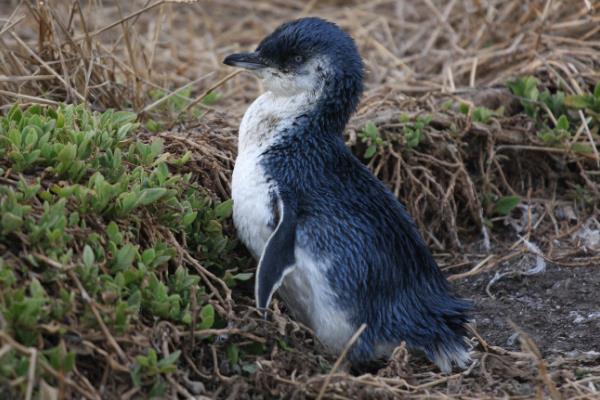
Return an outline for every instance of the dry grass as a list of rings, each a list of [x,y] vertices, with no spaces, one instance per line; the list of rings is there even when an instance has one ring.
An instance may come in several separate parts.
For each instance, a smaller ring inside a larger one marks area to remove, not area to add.
[[[60,102],[86,103],[94,109],[125,108],[141,113],[143,119],[162,122],[161,135],[171,153],[193,152],[192,168],[204,186],[223,199],[229,197],[238,123],[247,105],[260,90],[257,81],[243,74],[233,75],[220,63],[226,54],[251,47],[283,21],[306,15],[317,15],[335,21],[355,37],[368,69],[367,90],[358,112],[348,128],[348,143],[359,155],[365,151],[358,134],[368,121],[374,121],[388,145],[381,148],[368,164],[407,205],[431,245],[457,281],[533,253],[548,262],[564,265],[597,265],[600,260],[598,249],[586,251],[572,236],[597,210],[599,183],[598,132],[591,132],[583,117],[571,142],[589,145],[595,151],[586,153],[546,145],[536,136],[537,126],[520,112],[519,102],[503,85],[514,76],[535,75],[546,88],[573,94],[587,93],[600,78],[600,1],[437,0],[348,2],[338,1],[132,1],[91,0],[86,2],[56,0],[33,3],[23,1],[0,5],[0,108],[7,110],[14,102],[52,104]],[[599,362],[564,356],[545,361],[532,340],[522,333],[522,351],[510,351],[491,345],[474,333],[475,363],[466,371],[446,376],[437,373],[424,360],[413,360],[401,346],[388,366],[376,375],[352,376],[343,372],[328,374],[309,333],[276,311],[273,322],[256,321],[248,296],[234,291],[230,328],[192,335],[165,320],[150,328],[155,335],[152,345],[167,352],[187,348],[179,369],[168,378],[172,397],[204,396],[230,399],[258,395],[269,397],[316,397],[325,385],[325,398],[467,398],[500,397],[600,398],[597,387],[600,374]],[[134,397],[140,394],[126,385],[130,357],[115,350],[120,345],[104,341],[96,354],[109,354],[96,359],[105,371],[102,389],[83,374],[56,378],[74,392],[89,399],[110,396]],[[255,361],[256,373],[243,372],[223,362],[225,345],[218,342],[189,342],[211,334],[231,336],[236,343],[253,342],[264,345],[268,353],[247,357]],[[521,218],[496,218],[494,230],[487,228],[493,206],[488,196],[520,195],[525,205]],[[403,112],[411,117],[432,115],[421,146],[412,152],[405,151]],[[497,108],[504,105],[505,113],[484,124],[455,109],[459,103]],[[184,108],[167,109],[160,104],[180,97],[184,89],[192,87],[191,98],[184,98]],[[34,353],[0,331],[0,342],[34,358]],[[276,344],[277,331],[285,337],[292,350],[286,351]],[[575,223],[556,219],[557,210],[574,214]],[[220,101],[211,105],[201,100],[216,90]],[[576,191],[594,199],[589,202],[573,196]],[[164,93],[163,101],[155,97],[157,89]],[[539,255],[530,246],[535,241]]]

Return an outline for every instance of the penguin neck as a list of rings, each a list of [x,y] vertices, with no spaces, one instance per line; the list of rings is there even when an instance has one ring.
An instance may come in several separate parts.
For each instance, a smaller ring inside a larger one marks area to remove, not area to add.
[[[292,133],[297,134],[300,128],[307,125],[308,117],[313,111],[318,101],[318,97],[311,93],[299,93],[291,95],[286,95],[268,90],[256,99],[247,110],[242,120],[239,131],[238,153],[255,150],[259,151],[283,140]]]
[[[313,132],[323,135],[328,135],[341,136],[351,116],[357,107],[362,89],[362,83],[343,78],[335,79],[325,81],[317,99],[315,106],[311,109],[309,116],[310,124]]]
[[[321,85],[313,90],[289,94],[281,91],[269,90],[258,97],[248,109],[240,125],[239,151],[243,152],[247,148],[262,148],[271,144],[286,142],[294,137],[298,140],[310,142],[314,140],[340,138],[349,119],[356,108],[362,89],[361,80],[343,78],[341,79],[324,79]]]

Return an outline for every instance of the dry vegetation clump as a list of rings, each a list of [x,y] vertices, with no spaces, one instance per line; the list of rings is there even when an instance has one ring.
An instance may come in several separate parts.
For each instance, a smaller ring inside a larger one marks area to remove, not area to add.
[[[471,278],[493,273],[486,292],[501,279],[542,273],[548,265],[596,268],[600,261],[600,223],[597,216],[600,193],[600,3],[593,1],[335,1],[87,1],[39,1],[14,1],[0,5],[0,223],[0,391],[14,397],[138,398],[147,396],[195,398],[305,397],[344,398],[564,397],[599,398],[600,357],[594,352],[556,354],[538,346],[520,326],[510,325],[518,338],[514,346],[489,342],[473,329],[474,363],[465,371],[443,376],[424,360],[400,347],[387,367],[374,374],[352,376],[322,352],[306,328],[297,325],[276,307],[268,321],[261,320],[252,306],[252,262],[236,243],[229,219],[230,175],[235,157],[237,125],[246,107],[261,89],[253,78],[220,67],[225,54],[253,46],[281,22],[305,15],[317,15],[337,22],[355,37],[367,66],[367,92],[347,131],[350,147],[404,201],[453,282],[466,289]]]

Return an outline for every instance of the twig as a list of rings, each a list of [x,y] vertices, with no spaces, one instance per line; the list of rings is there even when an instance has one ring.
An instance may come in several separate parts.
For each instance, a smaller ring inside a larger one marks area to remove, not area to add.
[[[316,399],[321,400],[325,393],[326,389],[330,382],[334,373],[335,373],[345,358],[352,345],[356,342],[367,327],[367,323],[363,323],[354,334],[346,344],[342,352],[336,361],[326,377]]]
[[[520,340],[525,350],[529,351],[534,356],[537,361],[540,379],[546,384],[552,400],[562,400],[562,396],[556,386],[549,374],[546,362],[542,357],[540,351],[535,343],[522,329],[509,319],[508,323],[519,335]]]
[[[98,35],[137,16],[156,7],[166,3],[168,0],[160,0],[156,2],[125,16],[114,22],[87,35],[81,35],[72,39],[75,41],[79,41],[87,38],[88,37],[93,37]]]
[[[48,63],[41,59],[26,43],[22,41],[18,35],[11,31],[10,34],[40,65],[53,75],[64,85],[66,90],[70,92],[71,90],[81,101],[85,102],[86,100],[82,95],[73,88],[68,82],[64,80],[62,76],[49,66]]]
[[[453,281],[465,278],[474,275],[480,271],[487,263],[495,257],[496,256],[492,254],[490,255],[489,255],[481,261],[474,267],[470,270],[466,272],[452,275],[448,277],[448,281]]]
[[[39,97],[28,95],[1,90],[0,89],[0,94],[18,98],[26,100],[35,103],[50,105],[56,106],[60,105],[60,103],[55,101]]]
[[[39,361],[42,368],[47,372],[57,379],[63,379],[64,382],[75,389],[78,392],[86,398],[96,400],[100,400],[100,398],[90,393],[73,381],[62,374],[55,370],[42,359],[39,360]],[[30,356],[31,354],[31,349],[19,343],[6,333],[0,329],[0,339],[4,341],[13,348],[20,353]]]
[[[127,357],[108,329],[96,307],[94,300],[89,295],[79,279],[72,269],[72,266],[66,266],[61,263],[50,258],[42,254],[36,253],[33,255],[38,259],[60,270],[65,271],[76,284],[84,301],[89,305],[101,329],[109,343],[117,353],[122,362],[128,363]]]
[[[585,131],[590,143],[591,148],[592,147],[596,160],[596,164],[599,169],[600,169],[600,155],[597,148],[595,141],[589,128],[588,122],[585,117],[582,111],[583,110],[578,110],[578,114],[581,120],[584,127],[584,131]]]
[[[222,288],[225,293],[227,301],[226,304],[230,309],[232,302],[231,291],[225,282],[209,271],[190,255],[188,251],[182,247],[176,239],[171,231],[167,231],[171,242],[184,257],[186,261],[193,265],[204,281],[214,294],[221,302],[226,303],[220,293],[212,283],[211,280],[217,282]]]
[[[174,121],[171,125],[169,129],[171,128],[173,124],[177,121],[180,116],[184,114],[193,107],[197,105],[203,99],[217,88],[224,84],[226,82],[242,72],[242,70],[236,70],[226,76],[210,87],[203,93],[187,105],[177,116]]]
[[[37,357],[37,348],[30,348],[29,350],[30,354],[30,358],[28,372],[28,382],[27,386],[25,400],[31,400],[33,392],[33,388],[35,383],[35,376]]]
[[[78,287],[80,291],[81,295],[84,300],[90,307],[100,327],[103,332],[109,343],[117,353],[122,362],[128,363],[128,359],[124,352],[119,345],[110,332],[97,309],[94,301],[89,295],[74,272],[71,270],[67,272],[74,281]]]
[[[211,72],[195,80],[184,85],[172,92],[160,98],[154,102],[148,105],[141,111],[142,113],[147,112],[161,104],[165,101],[169,99],[174,96],[178,96],[180,92],[213,75],[215,72]]]
[[[193,332],[194,336],[196,337],[204,338],[209,336],[232,335],[238,335],[249,339],[256,342],[265,344],[267,341],[266,339],[244,331],[238,328],[224,328],[222,329],[208,329],[198,330]]]

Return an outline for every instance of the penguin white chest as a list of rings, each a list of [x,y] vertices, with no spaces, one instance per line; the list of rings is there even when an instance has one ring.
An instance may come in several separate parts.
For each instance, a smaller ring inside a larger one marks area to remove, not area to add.
[[[238,155],[233,173],[232,180],[233,218],[239,238],[251,252],[255,259],[259,258],[267,241],[272,233],[272,220],[271,193],[274,188],[268,181],[259,162],[261,148],[254,148],[244,151]]]
[[[304,111],[309,99],[304,95],[299,95],[286,97],[278,96],[271,92],[266,92],[255,100],[250,106],[244,115],[239,130],[238,153],[232,178],[233,219],[239,237],[252,253],[254,257],[258,260],[271,234],[278,221],[274,221],[272,201],[272,195],[278,191],[273,181],[269,180],[260,162],[262,154],[276,141],[278,133],[285,129],[287,125],[292,123],[296,115]]]

